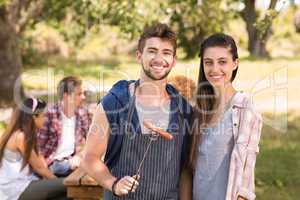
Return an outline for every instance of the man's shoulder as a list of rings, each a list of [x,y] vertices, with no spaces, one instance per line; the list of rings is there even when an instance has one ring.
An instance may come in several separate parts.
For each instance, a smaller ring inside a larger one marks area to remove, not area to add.
[[[112,87],[105,96],[104,96],[100,99],[100,103],[104,106],[115,105],[113,104],[118,103],[125,104],[128,99],[128,88],[130,83],[134,82],[132,79],[131,81],[125,80],[120,80],[112,86]]]
[[[167,87],[169,91],[171,94],[172,95],[177,97],[179,106],[180,106],[182,111],[186,113],[191,113],[192,109],[192,106],[191,105],[186,98],[182,95],[180,93],[175,87],[170,84],[168,84]]]
[[[47,109],[47,113],[50,114],[56,114],[61,112],[61,108],[59,104],[60,103],[55,103],[53,104],[49,104],[49,105]]]
[[[80,116],[84,116],[88,115],[88,110],[87,106],[85,106],[81,105],[83,106],[78,107],[76,111],[76,113]]]

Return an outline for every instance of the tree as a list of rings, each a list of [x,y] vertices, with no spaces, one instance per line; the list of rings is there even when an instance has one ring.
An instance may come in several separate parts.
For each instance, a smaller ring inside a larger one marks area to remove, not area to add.
[[[21,1],[14,0],[12,1],[1,1],[0,6],[0,28],[0,66],[1,70],[0,71],[0,105],[11,103],[14,97],[14,89],[16,82],[20,77],[22,63],[21,58],[19,44],[19,39],[21,34],[29,20],[33,18],[38,18],[42,9],[42,3],[37,1]],[[18,91],[19,95],[23,96],[23,91],[21,87]]]
[[[294,22],[295,28],[297,33],[300,33],[300,11],[298,11],[297,13],[296,11],[294,18]]]
[[[26,28],[44,19],[60,19],[64,14],[65,9],[82,1],[78,1],[64,0],[66,1],[52,0],[47,1],[41,0],[1,0],[0,3],[0,75],[0,106],[14,104],[14,96],[22,97],[24,95],[21,83],[21,75],[22,61],[20,51],[20,42],[23,33]]]
[[[135,1],[126,1],[118,0],[114,1],[106,0],[97,1],[93,0],[46,0],[0,0],[0,89],[0,106],[5,106],[10,104],[14,104],[14,96],[24,96],[22,87],[14,89],[21,84],[21,78],[22,60],[20,52],[21,45],[20,41],[22,41],[24,31],[29,27],[33,27],[38,22],[43,21],[56,28],[64,35],[67,40],[71,40],[77,43],[91,28],[98,29],[100,23],[104,23],[121,26],[123,30],[132,33],[140,28],[143,22],[139,16],[143,13],[135,9],[138,3]],[[72,23],[72,29],[67,23]]]
[[[113,1],[107,5],[110,7],[115,9],[106,9],[109,10],[107,14],[111,16],[110,18],[104,17],[110,25],[111,24],[118,25],[124,32],[128,33],[133,37],[137,36],[142,30],[145,25],[149,25],[159,21],[170,24],[172,28],[176,31],[178,40],[178,46],[182,47],[185,53],[185,58],[194,58],[199,52],[200,44],[204,38],[213,33],[221,32],[227,24],[227,21],[231,18],[231,14],[224,9],[220,9],[225,1],[223,0],[209,0],[203,1],[201,5],[195,0],[187,0],[183,1],[179,0],[171,0],[141,1],[129,1],[131,2],[117,0],[119,1]]]
[[[179,46],[183,48],[183,49],[186,54],[186,58],[194,58],[199,52],[201,43],[208,35],[219,32],[222,32],[226,26],[229,19],[231,19],[231,13],[222,8],[222,4],[225,1],[219,0],[206,0],[199,3],[195,0],[188,0],[184,1],[176,0],[171,0],[168,6],[171,11],[169,15],[170,15],[170,23],[177,33],[178,35]]]
[[[278,15],[278,13],[275,9],[278,0],[271,0],[267,11],[264,17],[260,16],[259,13],[256,8],[256,1],[254,0],[244,0],[244,4],[245,6],[241,13],[240,13],[242,18],[245,22],[248,35],[248,48],[250,55],[257,57],[266,57],[270,56],[266,48],[266,45],[271,35],[272,29],[272,22],[274,18]]]

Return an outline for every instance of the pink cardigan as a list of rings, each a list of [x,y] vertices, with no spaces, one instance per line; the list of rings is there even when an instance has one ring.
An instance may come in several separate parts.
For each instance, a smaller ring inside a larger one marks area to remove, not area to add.
[[[237,200],[238,196],[241,196],[249,200],[253,200],[256,197],[254,192],[255,188],[254,179],[254,171],[256,159],[256,155],[258,154],[259,150],[258,146],[261,134],[262,124],[262,119],[261,115],[254,110],[252,103],[249,97],[247,97],[245,93],[239,91],[234,98],[233,106],[232,108],[233,112],[232,116],[233,122],[233,129],[234,141],[235,141],[231,157],[227,189],[226,200]]]

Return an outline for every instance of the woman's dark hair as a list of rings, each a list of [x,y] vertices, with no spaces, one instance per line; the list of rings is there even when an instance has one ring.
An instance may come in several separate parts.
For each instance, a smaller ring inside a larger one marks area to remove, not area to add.
[[[197,148],[200,143],[201,137],[201,130],[209,123],[213,116],[213,110],[218,106],[216,100],[216,95],[213,87],[208,81],[205,75],[204,71],[204,67],[203,56],[207,48],[214,47],[223,47],[228,49],[231,54],[234,61],[238,58],[237,46],[234,40],[231,36],[221,33],[217,33],[219,34],[214,34],[209,37],[202,42],[199,55],[200,59],[200,68],[198,78],[198,83],[196,95],[196,104],[194,108],[193,117],[193,122],[198,124],[193,124],[197,128],[193,128],[192,135],[192,142],[191,147],[190,162],[192,169],[195,169],[196,162],[197,156]],[[231,83],[235,78],[237,73],[238,67],[232,72]]]
[[[11,120],[7,128],[1,137],[0,144],[0,164],[1,166],[5,148],[9,140],[14,133],[19,130],[25,134],[25,153],[23,156],[23,163],[22,168],[24,168],[28,162],[30,155],[33,149],[38,155],[36,143],[36,133],[35,135],[36,128],[33,117],[38,115],[46,108],[46,103],[42,100],[34,98],[26,98],[21,106],[16,107],[12,115]]]

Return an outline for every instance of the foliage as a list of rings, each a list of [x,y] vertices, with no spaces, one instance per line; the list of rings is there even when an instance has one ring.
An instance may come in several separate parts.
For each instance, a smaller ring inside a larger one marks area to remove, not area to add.
[[[228,20],[232,18],[232,13],[226,11],[224,7],[225,1],[219,0],[213,1],[209,0],[203,1],[202,6],[198,5],[196,0],[189,0],[185,1],[171,0],[169,6],[172,11],[170,14],[170,22],[175,29],[178,34],[179,46],[183,47],[187,58],[192,58],[196,56],[199,52],[200,44],[204,38],[213,33],[222,32],[227,25]]]
[[[91,33],[98,33],[102,25],[118,26],[127,38],[131,39],[136,38],[145,26],[153,24],[155,22],[162,22],[169,23],[178,34],[179,47],[180,45],[185,52],[188,59],[196,56],[199,50],[199,45],[204,38],[210,34],[223,31],[228,21],[231,17],[230,13],[223,8],[225,4],[225,0],[206,0],[201,6],[197,4],[197,0],[177,1],[179,0],[138,1],[135,0],[131,1],[117,0],[115,1],[103,0],[99,2],[94,0],[75,1],[65,0],[67,1],[50,0],[49,3],[45,4],[43,18],[51,25],[60,31],[69,42],[73,42],[75,46],[80,46],[81,39],[87,36]]]

